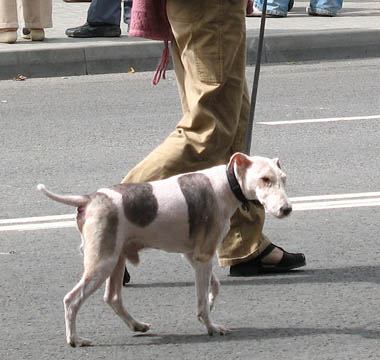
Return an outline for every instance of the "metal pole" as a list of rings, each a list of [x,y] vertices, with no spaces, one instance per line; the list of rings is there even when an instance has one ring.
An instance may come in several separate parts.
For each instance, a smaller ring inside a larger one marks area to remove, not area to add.
[[[248,121],[246,134],[245,138],[245,142],[244,153],[250,155],[252,136],[253,126],[257,95],[260,70],[263,44],[264,35],[267,5],[267,0],[263,0],[263,4],[259,37],[257,56],[253,84],[251,98],[251,103]]]

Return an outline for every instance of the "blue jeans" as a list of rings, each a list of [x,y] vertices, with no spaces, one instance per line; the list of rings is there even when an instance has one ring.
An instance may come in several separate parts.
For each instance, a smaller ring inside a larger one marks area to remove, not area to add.
[[[92,25],[120,25],[121,15],[121,0],[93,0],[88,10],[87,18],[87,22]],[[128,24],[130,23],[131,10],[132,4],[132,0],[124,0],[124,22]]]
[[[343,0],[310,0],[310,11],[313,13],[328,15],[336,15],[337,13],[342,7]],[[267,0],[267,13],[272,15],[287,16],[289,0]],[[254,7],[262,11],[263,0],[254,0]]]

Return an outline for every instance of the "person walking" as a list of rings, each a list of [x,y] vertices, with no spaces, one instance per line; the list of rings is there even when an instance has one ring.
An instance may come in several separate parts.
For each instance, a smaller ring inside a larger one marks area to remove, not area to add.
[[[25,24],[24,37],[33,41],[41,41],[45,39],[45,34],[44,29],[52,27],[52,0],[20,0]],[[17,31],[19,27],[18,20],[18,6],[16,0],[0,0],[0,43],[14,43],[17,41],[18,35]]]
[[[181,173],[194,171],[220,164],[226,164],[232,154],[243,150],[250,106],[248,88],[245,77],[246,57],[246,33],[245,20],[247,0],[208,1],[200,0],[185,1],[173,0],[166,0],[134,0],[132,11],[131,34],[134,26],[143,27],[135,32],[143,36],[144,25],[149,33],[154,23],[150,18],[154,9],[158,7],[157,3],[162,3],[172,35],[171,50],[183,112],[183,116],[175,128],[164,141],[129,172],[122,181],[123,183],[144,182],[162,179]],[[270,272],[282,272],[301,267],[307,264],[303,253],[290,253],[272,243],[263,233],[265,210],[261,205],[252,205],[248,211],[238,210],[232,218],[230,230],[217,253],[220,266],[230,266],[230,276],[250,276]]]

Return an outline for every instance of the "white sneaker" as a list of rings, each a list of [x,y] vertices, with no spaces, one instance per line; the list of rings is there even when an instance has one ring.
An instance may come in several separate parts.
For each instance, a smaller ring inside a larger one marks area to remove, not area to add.
[[[249,17],[261,17],[262,15],[262,11],[254,7],[253,6],[253,11],[249,13],[247,12],[246,16]]]
[[[337,16],[337,13],[333,13],[326,10],[319,9],[319,10],[314,9],[310,7],[308,7],[307,6],[306,11],[309,14],[307,15],[314,16],[331,17],[333,17]]]
[[[5,32],[0,32],[0,43],[15,43],[17,40],[17,31],[3,31]]]
[[[246,16],[249,17],[261,17],[262,15],[262,11],[254,7],[253,6],[253,11],[250,13],[246,13]],[[268,18],[283,18],[287,16],[285,15],[280,15],[267,13],[266,16]]]
[[[44,29],[33,29],[29,30],[29,33],[26,32],[28,31],[24,31],[24,36],[22,36],[26,39],[29,39],[33,41],[42,41],[46,38],[45,37]]]

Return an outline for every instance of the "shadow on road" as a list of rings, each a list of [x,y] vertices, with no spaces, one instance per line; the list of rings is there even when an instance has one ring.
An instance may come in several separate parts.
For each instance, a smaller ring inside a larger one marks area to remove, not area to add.
[[[322,335],[348,335],[359,336],[368,339],[380,339],[380,330],[367,329],[362,327],[342,328],[337,327],[321,328],[263,328],[248,327],[231,329],[231,331],[227,336],[209,336],[205,333],[195,334],[167,334],[163,335],[149,334],[139,334],[132,337],[144,338],[145,341],[137,343],[132,342],[121,344],[100,344],[95,346],[103,347],[144,346],[154,345],[181,344],[191,344],[235,341],[256,341],[272,339],[287,338]]]
[[[221,286],[227,286],[250,285],[286,285],[291,284],[339,283],[353,283],[362,282],[380,284],[380,266],[352,266],[350,267],[323,269],[293,270],[285,274],[277,274],[265,275],[257,277],[243,278],[230,277],[226,280],[221,280]],[[193,282],[184,281],[186,282],[170,282],[132,283],[127,287],[136,288],[162,288],[183,287],[194,286]]]

